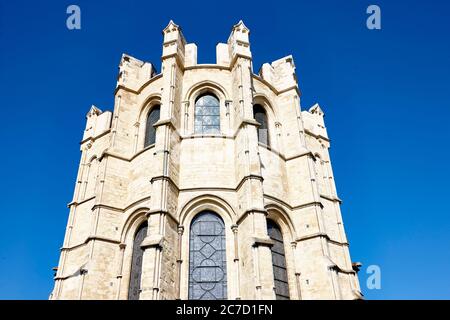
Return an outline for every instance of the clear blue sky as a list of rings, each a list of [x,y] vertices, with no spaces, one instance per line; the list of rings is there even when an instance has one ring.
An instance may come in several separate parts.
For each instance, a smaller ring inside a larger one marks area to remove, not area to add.
[[[216,43],[226,41],[232,25],[242,19],[250,29],[255,72],[265,62],[269,62],[289,54],[294,55],[302,96],[302,108],[306,109],[316,102],[320,103],[326,114],[326,122],[332,142],[331,153],[339,196],[343,199],[342,209],[353,261],[363,262],[360,279],[363,292],[368,299],[450,298],[450,220],[449,199],[450,79],[450,4],[446,1],[365,1],[357,0],[335,1],[260,1],[229,8],[227,2],[213,1],[201,2],[185,1],[162,8],[164,1],[74,1],[82,10],[81,31],[69,31],[66,27],[68,1],[0,1],[0,61],[1,149],[0,166],[3,170],[0,187],[0,298],[29,299],[47,299],[53,285],[51,268],[57,265],[68,215],[67,203],[71,201],[79,159],[79,146],[87,112],[93,103],[102,109],[112,109],[118,62],[123,52],[153,63],[160,69],[162,30],[171,18],[181,26],[188,41],[198,43],[199,63],[214,62]],[[369,4],[378,4],[382,11],[382,31],[371,31],[366,28],[366,9]],[[373,264],[380,265],[382,273],[382,290],[366,289],[366,267]]]

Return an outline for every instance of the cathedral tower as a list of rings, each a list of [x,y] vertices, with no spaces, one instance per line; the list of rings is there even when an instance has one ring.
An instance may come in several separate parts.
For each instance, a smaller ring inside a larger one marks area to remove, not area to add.
[[[81,158],[63,246],[51,299],[357,299],[361,297],[356,268],[351,262],[328,150],[330,146],[321,107],[317,104],[306,111],[300,110],[300,94],[292,55],[262,66],[258,74],[253,73],[249,31],[242,21],[234,26],[226,43],[217,44],[216,64],[197,64],[197,46],[185,40],[180,27],[171,21],[163,31],[162,70],[158,74],[153,65],[125,54],[121,57],[113,112],[103,111],[94,106],[90,109],[81,145]]]

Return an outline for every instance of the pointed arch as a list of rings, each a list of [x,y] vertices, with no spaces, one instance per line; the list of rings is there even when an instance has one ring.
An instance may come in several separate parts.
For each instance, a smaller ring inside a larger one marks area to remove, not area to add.
[[[265,109],[271,121],[275,122],[279,121],[278,118],[278,110],[276,110],[276,106],[264,93],[256,92],[253,98],[253,105],[258,104],[262,105]]]
[[[281,205],[274,203],[270,203],[265,206],[268,213],[267,218],[268,235],[276,244],[271,248],[273,267],[275,288],[275,292],[277,299],[290,299],[294,296],[299,296],[298,289],[294,284],[296,283],[295,272],[296,267],[295,256],[295,247],[296,231],[293,223],[288,213]]]
[[[209,194],[205,194],[193,198],[188,201],[181,207],[178,215],[182,232],[180,253],[181,261],[184,261],[180,267],[180,295],[181,299],[189,299],[190,277],[190,249],[192,245],[191,236],[191,228],[198,215],[204,212],[211,212],[220,218],[223,222],[226,248],[234,248],[234,237],[232,227],[236,222],[236,214],[232,207],[223,199],[215,195]],[[233,259],[234,250],[226,250],[225,255],[226,256],[224,266],[226,266],[226,278],[230,277],[230,270],[234,270],[235,266]],[[227,283],[226,294],[223,299],[233,298],[236,291],[236,283],[233,281]]]
[[[190,225],[189,236],[189,299],[196,300],[222,300],[227,298],[227,283],[226,250],[225,227],[223,219],[213,211],[202,211],[193,218]]]
[[[147,235],[148,225],[146,220],[140,225],[134,235],[132,251],[131,264],[130,277],[128,295],[128,300],[139,300],[140,293],[141,289],[141,279],[142,271],[143,255],[144,251],[140,246],[143,241]]]
[[[268,119],[267,114],[265,109],[262,105],[258,104],[254,104],[256,105],[253,105],[253,116],[255,120],[259,123],[259,127],[257,128],[258,138],[258,142],[265,144],[265,145],[270,146],[269,132],[268,123]]]
[[[211,210],[215,212],[220,215],[223,220],[232,224],[236,223],[236,213],[232,206],[224,199],[218,196],[211,194],[204,194],[195,197],[186,202],[181,208],[178,216],[179,216],[180,225],[184,226],[192,219],[194,215],[204,210]]]
[[[269,236],[274,243],[271,247],[272,261],[272,265],[274,277],[275,293],[277,300],[290,300],[289,287],[289,282],[288,278],[287,269],[285,249],[285,243],[283,238],[283,234],[279,225],[272,220],[267,218],[267,231]]]
[[[189,87],[184,96],[184,112],[182,115],[182,124],[183,132],[188,135],[197,134],[203,134],[222,135],[230,130],[232,123],[232,117],[230,114],[229,106],[228,102],[231,100],[229,94],[223,86],[213,81],[205,80],[196,83]],[[205,110],[200,110],[198,103],[202,97],[206,95],[214,96],[217,101],[213,104],[213,108],[208,108]],[[199,111],[209,111],[203,117],[199,118]],[[200,130],[199,127],[204,127],[205,124],[208,130]]]
[[[198,96],[206,92],[211,92],[217,95],[220,100],[230,100],[230,96],[224,87],[218,83],[213,81],[203,81],[196,83],[189,88],[186,92],[184,99],[186,101],[195,101]]]
[[[133,258],[134,251],[137,250],[136,236],[142,226],[147,225],[147,219],[146,214],[150,209],[147,207],[141,207],[136,209],[129,214],[126,215],[127,217],[123,224],[120,236],[120,247],[124,250],[122,260],[122,266],[121,268],[123,277],[119,289],[119,295],[121,299],[130,299],[131,290],[134,289],[130,285],[132,281],[132,270],[134,265]]]
[[[146,130],[152,130],[153,126],[156,121],[149,121],[154,124],[148,125],[149,117],[153,109],[159,107],[161,113],[161,96],[158,94],[152,94],[145,99],[140,108],[135,124],[135,128],[134,151],[136,152],[140,149],[146,147],[150,145],[146,140],[148,135]],[[160,116],[157,116],[158,120],[159,120]]]
[[[150,209],[147,207],[140,207],[132,211],[133,212],[128,215],[126,220],[124,221],[122,229],[120,235],[120,239],[121,243],[129,243],[129,241],[132,237],[136,231],[139,226],[147,220],[146,214]]]
[[[275,112],[273,104],[270,101],[264,94],[258,93],[253,97],[253,117],[260,125],[258,128],[258,142],[270,147],[275,142],[271,140],[275,132],[275,123],[278,123],[277,117],[277,113]]]
[[[154,126],[156,123],[160,118],[160,106],[159,104],[155,104],[147,115],[145,131],[144,146],[144,148],[154,144],[156,140],[156,129]]]
[[[268,203],[265,207],[268,213],[267,218],[272,220],[276,222],[277,224],[281,226],[282,230],[286,233],[288,238],[293,241],[296,236],[296,230],[293,222],[289,215],[284,208],[280,205],[276,203]]]
[[[195,101],[194,114],[194,134],[220,134],[220,101],[214,94],[209,92],[206,92],[201,95],[197,97]]]

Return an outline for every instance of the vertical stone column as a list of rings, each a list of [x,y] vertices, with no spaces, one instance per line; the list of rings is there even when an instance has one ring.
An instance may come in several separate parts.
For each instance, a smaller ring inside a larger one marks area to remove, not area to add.
[[[143,253],[141,281],[141,285],[140,300],[149,300],[156,299],[158,295],[159,291],[159,287],[157,285],[157,281],[156,277],[158,272],[156,271],[159,269],[158,262],[158,251],[162,249],[161,246],[161,242],[159,241],[157,236],[151,236],[151,230],[150,223],[154,222],[154,215],[150,215],[148,218],[148,232],[147,236],[142,243],[141,247],[144,251]]]
[[[347,277],[349,282],[349,286],[353,292],[356,296],[360,291],[359,280],[356,272],[353,271],[353,268],[350,256],[349,247],[348,241],[346,235],[340,208],[340,200],[338,197],[335,183],[333,177],[333,172],[329,152],[329,141],[323,150],[325,159],[324,164],[324,170],[326,173],[327,179],[326,183],[328,184],[329,190],[329,195],[332,200],[332,204],[335,215],[335,221],[338,226],[338,233],[341,250],[340,250],[343,257],[344,263],[344,267],[347,271],[346,277]],[[353,272],[347,272],[352,270]]]
[[[301,300],[302,298],[301,292],[300,271],[298,268],[298,263],[296,251],[297,249],[297,242],[293,240],[290,244],[292,251],[293,255],[293,259],[292,260],[293,264],[292,269],[294,273],[294,278],[289,277],[289,274],[288,276],[291,295],[290,299],[296,299]],[[292,292],[294,292],[297,294],[292,294]],[[293,278],[294,282],[291,281]]]
[[[110,146],[113,150],[115,147],[116,139],[118,124],[118,120],[121,109],[122,96],[119,93],[116,97],[116,109],[113,116],[111,132],[111,139]]]
[[[183,130],[183,134],[186,135],[191,131],[190,125],[189,112],[189,101],[183,101],[184,109],[184,121]]]
[[[154,150],[154,161],[158,174],[151,178],[152,190],[150,209],[148,213],[148,235],[141,246],[144,250],[142,276],[142,291],[139,299],[177,299],[177,290],[175,284],[177,276],[177,264],[178,232],[178,225],[175,216],[178,198],[178,180],[179,162],[177,149],[180,141],[179,132],[181,127],[182,109],[180,96],[184,64],[184,49],[186,42],[179,27],[171,21],[163,31],[164,38],[162,60],[162,69],[163,85],[161,97],[161,113],[160,120],[155,124],[156,132],[156,138]]]
[[[181,274],[182,270],[181,269],[183,260],[182,259],[182,239],[184,231],[184,227],[180,225],[178,227],[178,249],[177,268],[177,284],[176,282],[177,290],[177,297],[176,295],[177,300],[181,299]]]
[[[116,299],[119,300],[121,295],[121,288],[123,276],[123,270],[124,256],[126,245],[125,243],[120,243],[119,246],[120,251],[119,256],[118,268],[117,277],[116,275],[117,280],[116,282],[117,288]]]
[[[241,212],[240,223],[244,223],[245,241],[249,246],[244,248],[244,255],[252,261],[254,278],[253,289],[246,288],[246,295],[242,298],[271,299],[275,298],[272,265],[272,260],[270,247],[272,243],[267,233],[266,217],[267,213],[264,207],[263,189],[257,132],[257,123],[253,118],[253,103],[252,60],[249,39],[249,30],[241,21],[233,27],[228,43],[233,78],[233,97],[239,109],[235,116],[237,126],[236,147],[239,162],[237,176],[240,184],[239,195]]]
[[[235,276],[236,274],[235,280],[236,286],[236,290],[235,294],[236,300],[240,300],[241,299],[240,280],[240,270],[239,261],[240,263],[239,254],[238,231],[238,225],[234,224],[231,228],[233,233],[234,249],[234,257],[233,261],[235,266]]]

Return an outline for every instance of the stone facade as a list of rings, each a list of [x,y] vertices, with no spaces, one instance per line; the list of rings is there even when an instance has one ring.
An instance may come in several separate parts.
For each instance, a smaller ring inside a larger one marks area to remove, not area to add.
[[[163,31],[162,71],[158,74],[152,64],[124,54],[121,59],[113,112],[104,112],[93,106],[87,115],[87,123],[81,143],[81,159],[65,237],[50,299],[128,299],[134,234],[144,221],[148,222],[147,236],[141,244],[143,252],[139,299],[187,299],[189,288],[189,235],[192,218],[207,209],[222,217],[225,226],[227,299],[275,299],[271,246],[273,242],[267,232],[267,218],[279,225],[283,238],[290,299],[357,299],[361,297],[357,275],[351,262],[328,150],[330,146],[321,108],[317,104],[307,111],[300,110],[300,91],[297,83],[293,58],[289,56],[263,65],[258,75],[253,73],[248,29],[241,21],[233,27],[227,43],[217,44],[217,64],[197,64],[197,46],[186,42],[179,26],[171,21]],[[197,98],[205,92],[214,94],[220,102],[220,134],[198,134],[194,132],[194,108]],[[147,114],[156,105],[160,105],[160,118],[154,125],[156,132],[155,143],[144,147]],[[258,141],[258,124],[253,115],[254,104],[262,105],[267,114],[268,140],[264,143]]]

